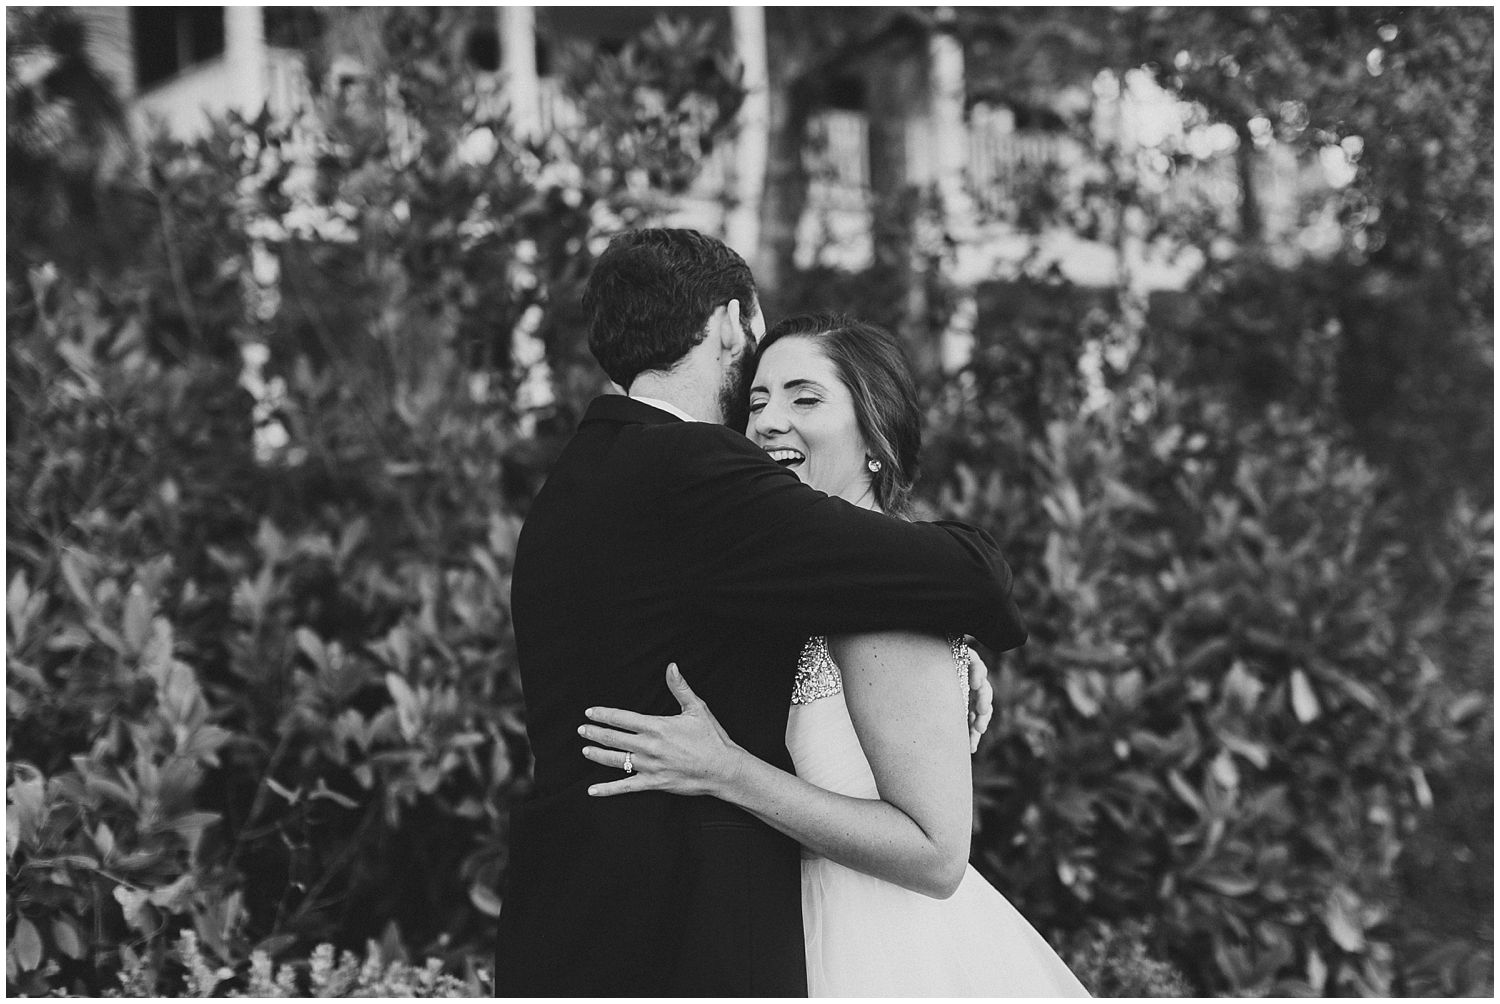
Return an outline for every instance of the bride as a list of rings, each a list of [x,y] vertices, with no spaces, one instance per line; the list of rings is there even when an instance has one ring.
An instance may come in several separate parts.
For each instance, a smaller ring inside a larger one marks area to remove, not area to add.
[[[658,718],[610,708],[589,709],[584,756],[632,775],[589,789],[599,798],[643,790],[712,796],[740,806],[801,843],[803,919],[810,996],[1089,996],[1061,959],[1008,901],[967,864],[972,817],[967,711],[968,651],[963,641],[896,632],[808,639],[799,663],[786,735],[796,775],[778,769],[738,748],[672,665],[666,679],[682,707],[682,715]],[[768,334],[758,352],[747,435],[811,487],[894,517],[905,517],[918,459],[921,417],[909,364],[896,338],[876,327],[833,315],[783,320]]]

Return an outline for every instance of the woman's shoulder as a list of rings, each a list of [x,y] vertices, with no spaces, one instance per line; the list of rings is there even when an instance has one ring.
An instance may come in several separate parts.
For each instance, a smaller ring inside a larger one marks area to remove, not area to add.
[[[922,662],[945,661],[967,667],[968,653],[966,641],[961,637],[947,637],[943,635],[905,630],[891,630],[830,636],[826,643],[830,656],[840,667],[890,667],[898,669]]]

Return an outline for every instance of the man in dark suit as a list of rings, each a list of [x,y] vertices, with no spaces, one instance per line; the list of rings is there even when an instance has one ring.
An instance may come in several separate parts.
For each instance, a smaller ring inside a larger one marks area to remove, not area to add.
[[[496,986],[502,995],[806,996],[797,844],[735,807],[708,797],[685,798],[652,791],[596,800],[585,789],[621,774],[583,758],[577,730],[589,706],[613,706],[661,716],[679,711],[663,672],[672,661],[730,734],[749,753],[791,771],[784,739],[797,656],[811,635],[897,629],[969,634],[998,651],[1022,645],[1026,635],[1010,595],[1010,572],[985,533],[954,523],[906,523],[863,510],[807,487],[740,434],[755,341],[764,330],[750,272],[741,258],[717,240],[685,230],[645,230],[619,235],[599,259],[585,295],[591,349],[612,380],[630,393],[595,399],[531,508],[516,550],[512,606],[535,770],[535,795],[513,813],[508,886],[500,919]]]

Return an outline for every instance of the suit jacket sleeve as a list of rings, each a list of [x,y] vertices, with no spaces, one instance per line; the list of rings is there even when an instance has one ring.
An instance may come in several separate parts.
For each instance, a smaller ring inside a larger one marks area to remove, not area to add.
[[[672,483],[664,493],[664,509],[679,527],[693,566],[689,579],[698,591],[691,599],[716,616],[812,635],[906,628],[950,634],[968,633],[998,652],[1019,647],[1027,634],[1011,595],[1012,576],[994,540],[983,531],[954,522],[911,523],[865,510],[806,486],[743,437],[722,427],[696,423],[673,427]]]

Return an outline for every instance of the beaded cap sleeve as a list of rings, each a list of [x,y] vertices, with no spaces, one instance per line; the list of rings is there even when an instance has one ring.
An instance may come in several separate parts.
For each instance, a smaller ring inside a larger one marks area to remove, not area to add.
[[[833,659],[825,636],[814,636],[807,641],[799,657],[797,672],[794,681],[791,704],[804,705],[842,692],[841,671]],[[969,646],[963,637],[949,638],[951,654],[957,671],[965,707],[968,703]]]

